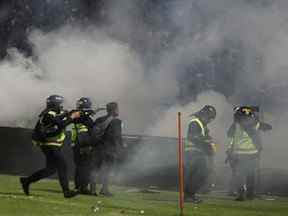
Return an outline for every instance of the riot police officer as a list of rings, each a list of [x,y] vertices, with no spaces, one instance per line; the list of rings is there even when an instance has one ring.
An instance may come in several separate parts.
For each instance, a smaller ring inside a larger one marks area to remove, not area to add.
[[[209,165],[211,155],[215,154],[216,148],[211,137],[207,126],[210,122],[214,120],[216,116],[216,109],[210,105],[206,105],[199,111],[192,115],[192,119],[190,121],[187,134],[187,140],[185,144],[185,180],[185,201],[196,203],[200,203],[202,200],[196,197],[196,194],[200,189],[206,182],[209,175]]]
[[[79,118],[75,120],[72,126],[72,136],[71,136],[73,144],[73,148],[75,167],[75,176],[74,180],[75,184],[75,188],[82,194],[90,194],[88,187],[91,180],[91,173],[92,151],[92,144],[91,135],[94,122],[92,118],[95,112],[91,109],[92,105],[91,98],[83,97],[78,100],[76,105],[76,109],[80,111],[81,114]]]
[[[255,193],[255,184],[256,172],[258,168],[258,164],[259,156],[263,148],[262,143],[260,137],[259,131],[264,131],[271,130],[272,126],[266,123],[260,122],[256,114],[259,109],[256,107],[245,106],[241,107],[236,107],[234,110],[234,121],[228,131],[228,137],[230,140],[227,151],[228,157],[230,161],[233,165],[234,179],[237,191],[237,201],[243,201],[247,198],[248,199],[254,199]]]
[[[46,103],[47,105],[45,110],[39,115],[39,119],[34,129],[32,136],[32,140],[34,144],[40,147],[45,156],[46,160],[46,164],[45,168],[35,172],[31,176],[27,177],[21,177],[20,181],[23,190],[26,195],[29,195],[29,188],[31,184],[40,180],[48,177],[52,175],[57,172],[59,181],[62,188],[63,192],[65,198],[69,198],[75,196],[76,193],[69,189],[69,183],[67,175],[67,167],[66,162],[64,156],[62,152],[62,148],[64,143],[65,135],[65,127],[72,122],[72,121],[80,116],[80,112],[75,112],[69,113],[64,111],[62,106],[64,99],[62,96],[56,95],[52,95],[47,98]]]

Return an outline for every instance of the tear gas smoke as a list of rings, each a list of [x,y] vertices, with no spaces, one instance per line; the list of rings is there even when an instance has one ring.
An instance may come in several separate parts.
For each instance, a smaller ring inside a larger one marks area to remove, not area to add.
[[[154,135],[175,136],[176,112],[183,111],[185,117],[205,104],[215,105],[218,111],[218,116],[212,127],[211,132],[221,144],[220,151],[224,153],[225,132],[232,120],[232,106],[249,102],[247,98],[254,94],[257,95],[257,91],[263,83],[269,86],[288,85],[286,70],[288,66],[286,59],[288,48],[287,1],[268,1],[192,0],[172,0],[161,3],[155,1],[155,14],[143,16],[142,6],[148,7],[141,1],[124,0],[122,1],[110,1],[107,5],[107,26],[98,29],[92,25],[87,27],[65,26],[49,33],[33,32],[30,37],[34,45],[37,57],[37,62],[27,64],[30,60],[18,55],[12,56],[10,60],[2,62],[0,66],[1,80],[1,125],[24,126],[36,116],[44,105],[44,99],[50,94],[58,93],[67,97],[67,107],[72,108],[76,99],[82,96],[90,96],[97,106],[113,100],[119,101],[121,116],[125,121],[125,132],[134,133],[146,133]],[[285,142],[288,138],[285,132],[285,115],[279,120],[279,113],[272,113],[274,131],[265,136],[264,145],[267,150],[265,154],[278,155],[277,162],[264,159],[265,167],[283,167],[284,156],[278,152],[288,148]],[[186,105],[179,105],[178,96],[183,85],[200,72],[205,78],[204,83],[196,82],[197,88],[185,93]],[[186,99],[192,94],[198,94],[199,90],[210,89],[223,93],[227,98],[218,93],[211,91],[199,95],[197,100],[193,102]],[[196,66],[200,62],[207,66],[204,70]],[[275,96],[273,94],[264,98],[264,102]],[[258,97],[250,103],[258,105]],[[287,96],[282,91],[282,97]],[[281,107],[282,112],[287,107]]]

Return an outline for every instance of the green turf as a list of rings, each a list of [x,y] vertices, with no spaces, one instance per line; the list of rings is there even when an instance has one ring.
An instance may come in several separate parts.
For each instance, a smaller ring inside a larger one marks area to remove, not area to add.
[[[111,188],[115,195],[113,198],[95,197],[80,195],[71,199],[64,199],[62,195],[57,181],[51,180],[47,180],[34,184],[31,188],[31,197],[24,196],[18,182],[18,177],[0,175],[0,216],[55,216],[89,216],[93,215],[110,216],[129,216],[136,215],[159,216],[174,216],[179,215],[177,200],[177,194],[173,192],[163,192],[151,194],[149,193],[129,192],[128,188],[116,187]],[[194,205],[190,203],[185,204],[184,215],[191,216],[276,216],[288,216],[288,199],[278,198],[275,200],[258,200],[243,202],[238,202],[226,197],[216,196],[210,196],[205,199],[205,202],[199,205]],[[144,210],[144,214],[141,214],[140,210]],[[95,212],[94,211],[98,206],[99,210]]]

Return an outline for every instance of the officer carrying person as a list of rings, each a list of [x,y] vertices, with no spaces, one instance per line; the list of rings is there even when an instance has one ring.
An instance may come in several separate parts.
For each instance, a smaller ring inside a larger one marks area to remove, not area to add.
[[[74,179],[75,189],[81,194],[92,194],[88,187],[91,181],[92,161],[92,151],[93,145],[91,137],[92,133],[92,129],[94,124],[92,117],[95,113],[92,109],[92,103],[90,99],[91,98],[83,97],[77,101],[76,106],[76,110],[80,111],[81,114],[79,118],[75,120],[72,126],[71,139],[72,143],[74,160],[75,166],[75,174]]]
[[[185,156],[184,154],[185,162],[185,197],[185,201],[189,202],[198,203],[202,202],[202,200],[196,197],[196,194],[206,182],[209,175],[209,157],[215,154],[216,150],[216,146],[209,134],[209,128],[206,126],[216,118],[216,109],[210,105],[206,105],[199,111],[192,115],[192,119],[190,121],[187,134],[187,140],[185,144]]]
[[[123,147],[122,136],[122,121],[118,118],[119,114],[119,110],[117,102],[111,102],[106,105],[107,115],[102,116],[96,119],[93,131],[94,142],[96,142],[95,153],[94,157],[95,161],[94,162],[97,169],[96,172],[100,175],[100,179],[102,186],[101,191],[100,189],[100,194],[106,196],[112,196],[112,194],[109,190],[109,178],[111,171],[119,153],[119,149]],[[96,185],[94,182],[93,192],[96,193]]]
[[[237,192],[237,201],[243,201],[246,199],[250,199],[250,200],[255,198],[255,181],[257,173],[259,157],[263,147],[261,142],[260,135],[259,131],[267,131],[272,129],[272,126],[266,123],[260,122],[258,117],[256,113],[260,111],[258,107],[244,106],[242,107],[236,107],[234,110],[234,121],[228,131],[227,135],[229,139],[228,147],[226,152],[227,154],[227,159],[232,166],[234,178],[231,180],[235,181],[236,188]]]
[[[20,181],[23,190],[26,195],[29,195],[29,188],[31,184],[40,180],[48,177],[52,175],[57,172],[59,181],[62,188],[63,192],[65,198],[71,198],[77,194],[69,189],[69,183],[67,173],[67,167],[65,159],[62,150],[65,138],[65,127],[71,123],[76,119],[80,117],[80,112],[76,112],[78,111],[68,113],[63,110],[63,106],[64,98],[58,95],[52,95],[47,98],[46,103],[46,109],[39,115],[39,119],[34,129],[32,136],[32,141],[35,145],[39,146],[41,150],[44,154],[46,159],[46,164],[45,168],[35,172],[31,176],[27,177],[21,177]]]

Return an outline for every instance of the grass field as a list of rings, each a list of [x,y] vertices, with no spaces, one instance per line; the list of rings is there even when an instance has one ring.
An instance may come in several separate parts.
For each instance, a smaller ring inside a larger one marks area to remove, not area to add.
[[[130,188],[114,187],[112,189],[115,195],[111,198],[100,197],[95,197],[80,195],[71,199],[64,199],[57,181],[53,180],[47,180],[34,184],[31,188],[31,192],[32,196],[28,197],[23,195],[18,181],[18,177],[10,176],[0,175],[0,216],[82,216],[100,215],[103,216],[129,216],[136,215],[159,216],[174,216],[178,215],[177,193],[174,192],[160,191],[160,193],[142,193],[138,190],[134,190]],[[223,196],[214,196],[212,195],[205,198],[205,202],[201,204],[197,205],[186,203],[185,208],[184,215],[191,216],[205,216],[209,215],[216,216],[288,216],[288,199],[278,198],[274,200],[266,199],[243,202],[238,202],[234,201],[230,198]]]

